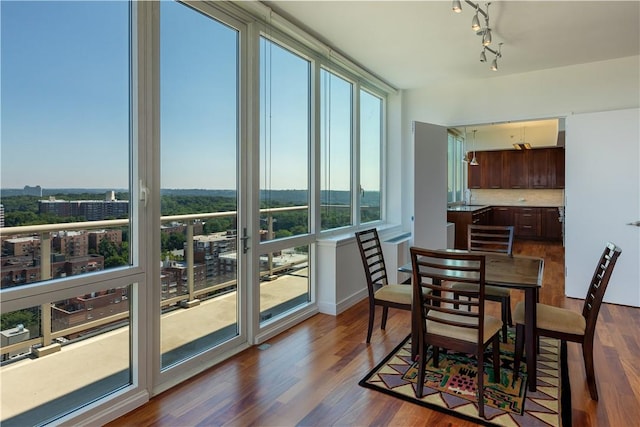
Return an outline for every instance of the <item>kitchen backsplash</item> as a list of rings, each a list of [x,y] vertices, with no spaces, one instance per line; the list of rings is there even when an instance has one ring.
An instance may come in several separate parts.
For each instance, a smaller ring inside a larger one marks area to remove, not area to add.
[[[471,197],[470,204],[475,205],[512,206],[564,206],[564,190],[560,189],[542,189],[538,190],[532,189],[515,189],[511,190],[501,189],[475,189],[471,191]]]

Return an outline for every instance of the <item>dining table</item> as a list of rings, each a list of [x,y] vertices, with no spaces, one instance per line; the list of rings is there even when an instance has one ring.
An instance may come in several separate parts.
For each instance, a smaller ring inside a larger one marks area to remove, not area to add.
[[[543,258],[521,255],[510,255],[497,253],[472,251],[476,255],[485,255],[485,284],[489,285],[521,290],[524,292],[525,308],[525,344],[527,371],[529,382],[528,386],[530,391],[535,392],[537,380],[537,353],[536,316],[537,318],[536,307],[543,278],[544,262]],[[412,357],[414,361],[418,351],[417,347],[418,339],[414,335],[417,330],[416,323],[419,319],[412,315],[412,326],[411,330],[412,346]],[[399,267],[398,271],[413,274],[412,264],[408,263]],[[445,252],[466,253],[471,251],[452,249],[441,249]]]

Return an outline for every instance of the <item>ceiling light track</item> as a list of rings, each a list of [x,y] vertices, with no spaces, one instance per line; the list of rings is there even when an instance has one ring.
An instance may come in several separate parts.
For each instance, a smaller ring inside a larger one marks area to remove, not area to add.
[[[498,49],[494,49],[488,46],[492,43],[492,31],[489,22],[489,10],[490,2],[486,3],[486,10],[483,10],[480,5],[469,0],[465,0],[463,1],[475,9],[475,13],[471,25],[472,30],[475,31],[478,36],[482,36],[482,49],[480,56],[480,62],[487,62],[486,53],[487,51],[494,55],[494,57],[490,69],[493,71],[497,71],[498,67],[498,58],[502,58],[501,49],[502,43],[498,43]],[[462,12],[462,2],[459,0],[454,0],[452,6],[452,10],[457,13]],[[479,14],[484,18],[484,28],[480,23]]]

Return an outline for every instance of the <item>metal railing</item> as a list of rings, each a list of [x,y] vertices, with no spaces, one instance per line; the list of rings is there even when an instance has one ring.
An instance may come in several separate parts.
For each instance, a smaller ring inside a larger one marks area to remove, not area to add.
[[[187,293],[161,300],[161,308],[186,302],[191,302],[204,295],[213,294],[224,289],[237,286],[237,280],[235,279],[195,289],[194,266],[194,224],[198,221],[216,218],[220,218],[237,216],[237,211],[161,216],[161,223],[178,222],[186,226],[186,237],[184,257],[187,269]],[[52,280],[51,261],[51,233],[63,231],[109,229],[127,226],[131,223],[129,219],[107,220],[20,226],[0,228],[2,235],[15,237],[39,235],[40,241],[40,281]],[[65,336],[99,328],[126,319],[129,315],[128,311],[118,313],[98,319],[87,321],[69,328],[52,331],[52,303],[40,305],[40,330],[41,336],[13,344],[2,346],[0,353],[4,355],[28,348],[49,346],[57,339]],[[307,210],[308,205],[288,207],[261,209],[259,213],[268,215],[267,222],[269,226],[269,238],[273,237],[273,213]],[[307,261],[294,262],[276,267],[272,266],[272,257],[269,255],[269,269],[260,272],[261,278],[289,269]],[[189,304],[182,304],[183,307],[189,307]]]

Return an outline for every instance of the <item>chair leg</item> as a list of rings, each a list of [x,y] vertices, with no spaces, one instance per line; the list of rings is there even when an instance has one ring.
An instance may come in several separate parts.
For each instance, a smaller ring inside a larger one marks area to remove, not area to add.
[[[368,326],[366,343],[369,344],[370,342],[371,337],[372,333],[375,314],[375,304],[371,303],[370,302],[369,309],[369,315]]]
[[[439,367],[439,355],[440,351],[439,347],[434,345],[432,351],[432,355],[434,369]]]
[[[524,350],[525,336],[525,324],[516,324],[516,329],[515,350],[513,370],[514,372],[514,379],[519,376],[520,364],[522,359],[522,355]]]
[[[502,327],[502,341],[507,344],[507,336],[508,326],[511,326],[510,298],[506,297],[501,300],[501,315],[503,324]]]
[[[388,314],[388,306],[383,306],[383,309],[381,321],[381,329],[385,331],[386,325]]]
[[[418,356],[418,375],[416,387],[416,397],[420,399],[423,395],[423,391],[425,375],[426,367],[426,354],[427,352],[423,341],[421,339],[420,346]]]
[[[493,383],[500,383],[500,341],[497,335],[492,339],[492,348],[493,368],[494,372]]]
[[[511,301],[510,296],[506,298],[507,314],[507,320],[508,326],[512,327],[513,325],[512,315],[511,306]]]
[[[597,387],[594,368],[593,357],[593,340],[585,340],[582,344],[583,355],[586,374],[589,391],[592,399],[598,402],[598,396]]]
[[[478,352],[477,359],[477,368],[478,376],[477,374],[478,413],[480,418],[484,418],[484,349],[480,348]]]
[[[459,301],[459,295],[454,293],[453,296],[453,298],[455,301]],[[459,304],[456,302],[453,306],[455,310],[459,309]]]

